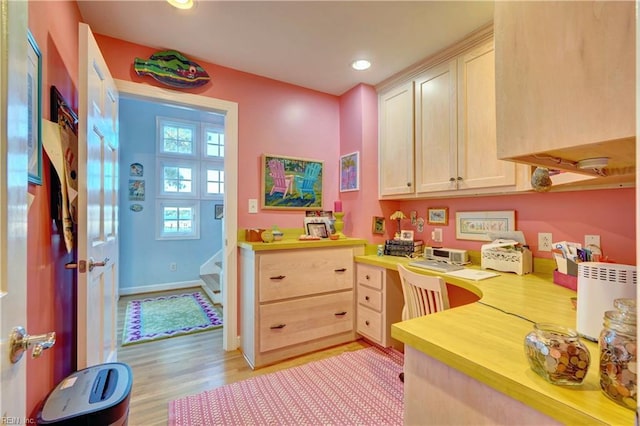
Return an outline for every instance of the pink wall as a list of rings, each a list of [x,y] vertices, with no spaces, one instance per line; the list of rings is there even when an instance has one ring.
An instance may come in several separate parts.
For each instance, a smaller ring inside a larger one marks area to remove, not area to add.
[[[423,217],[428,206],[448,206],[451,218],[450,224],[444,227],[444,245],[478,250],[481,242],[455,240],[454,216],[456,211],[487,210],[517,210],[517,228],[523,230],[537,256],[537,232],[552,232],[556,240],[582,240],[584,234],[600,234],[605,253],[619,262],[635,264],[635,194],[633,189],[466,198],[435,201],[377,201],[377,95],[372,87],[360,84],[339,98],[193,59],[206,68],[213,77],[212,84],[188,92],[234,101],[239,104],[239,227],[267,227],[274,224],[284,227],[301,227],[301,213],[263,210],[257,215],[248,215],[246,208],[248,198],[259,198],[260,174],[260,154],[265,153],[319,159],[325,161],[324,192],[324,209],[332,209],[334,200],[340,198],[344,201],[347,234],[368,239],[371,243],[379,243],[391,236],[395,225],[387,219],[388,235],[375,237],[371,232],[371,217],[378,214],[387,217],[398,207],[408,213],[413,208]],[[33,417],[39,404],[56,383],[75,369],[75,273],[64,270],[64,264],[75,257],[65,252],[60,236],[49,218],[49,193],[48,162],[46,157],[43,186],[30,185],[29,192],[36,197],[29,213],[28,319],[27,326],[31,334],[54,330],[58,332],[58,343],[38,360],[28,359],[27,407]],[[29,26],[43,54],[43,116],[49,119],[49,86],[55,85],[73,107],[77,107],[78,55],[78,25],[80,14],[74,1],[33,2],[29,3]],[[155,49],[95,35],[115,78],[153,85],[160,85],[148,77],[138,77],[132,70],[133,59],[154,53]],[[360,191],[338,193],[338,155],[360,150],[361,160]],[[423,238],[430,234],[432,227],[427,227]]]
[[[306,158],[324,161],[323,196],[323,208],[333,210],[333,202],[338,196],[338,173],[340,106],[338,97],[306,89],[202,61],[197,58],[190,58],[203,66],[212,77],[211,83],[196,89],[183,90],[192,93],[237,102],[239,106],[239,142],[238,225],[240,229],[250,227],[269,227],[275,224],[285,228],[302,227],[303,211],[261,210],[259,214],[247,214],[248,198],[260,199],[261,157],[263,153]],[[140,77],[135,74],[132,65],[135,57],[146,58],[158,50],[108,37],[96,35],[97,40],[114,78],[164,87],[150,77]]]
[[[56,384],[76,369],[75,272],[64,269],[64,264],[73,260],[75,256],[67,253],[61,235],[52,223],[50,212],[50,197],[49,160],[44,152],[43,157],[43,182],[41,186],[29,184],[29,191],[35,198],[28,215],[28,245],[27,288],[27,331],[32,335],[55,330],[57,334],[56,344],[39,358],[24,357],[27,367],[27,412],[31,417],[35,416],[41,402]],[[44,118],[50,118],[49,101],[49,87],[54,84],[73,107],[77,106],[76,89],[78,74],[78,23],[80,15],[75,1],[35,2],[29,3],[29,27],[42,53],[42,102]]]

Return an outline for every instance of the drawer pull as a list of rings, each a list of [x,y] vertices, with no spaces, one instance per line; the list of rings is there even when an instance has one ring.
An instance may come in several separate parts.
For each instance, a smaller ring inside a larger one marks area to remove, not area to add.
[[[340,269],[336,269],[333,271],[338,272],[344,272],[348,269],[344,268],[338,268]]]
[[[370,280],[370,276],[368,274],[365,276],[366,280]]]
[[[367,319],[367,321],[365,321],[365,325],[368,326],[370,325],[370,323]]]
[[[287,325],[285,324],[277,324],[279,325],[271,326],[270,329],[281,329],[285,327]]]
[[[369,296],[365,296],[365,300],[368,301],[370,300],[370,297]]]
[[[277,276],[270,277],[271,280],[281,280],[285,278],[287,276],[281,275]]]
[[[338,312],[333,315],[337,316],[343,316],[347,314],[347,312],[345,311],[341,311],[343,312]]]

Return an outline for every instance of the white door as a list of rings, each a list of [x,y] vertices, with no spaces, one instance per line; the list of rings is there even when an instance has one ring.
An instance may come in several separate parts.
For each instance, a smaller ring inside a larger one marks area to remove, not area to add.
[[[79,23],[79,79],[78,174],[78,290],[77,347],[78,369],[102,363],[115,361],[117,357],[117,339],[116,335],[118,287],[118,192],[118,91],[89,27],[85,24]]]
[[[0,83],[0,249],[0,414],[3,423],[23,423],[26,415],[26,363],[24,357],[16,363],[9,362],[8,336],[14,326],[26,326],[26,245],[27,223],[27,101],[26,78],[27,2],[0,0]]]

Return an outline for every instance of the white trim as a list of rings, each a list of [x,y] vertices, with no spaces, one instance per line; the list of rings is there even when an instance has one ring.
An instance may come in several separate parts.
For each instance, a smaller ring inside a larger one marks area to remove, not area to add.
[[[237,238],[238,228],[237,224],[238,158],[238,104],[234,102],[170,90],[138,83],[115,79],[116,84],[121,95],[146,99],[168,101],[178,104],[214,111],[225,115],[225,186],[224,203],[225,207],[224,230],[224,240],[223,245],[225,254],[223,260],[225,271],[222,284],[223,294],[223,315],[225,322],[223,329],[223,349],[229,352],[238,348],[237,293]]]
[[[156,292],[168,291],[175,290],[191,288],[196,287],[203,287],[204,283],[202,280],[195,280],[191,281],[187,281],[164,283],[134,287],[130,287],[122,289],[120,289],[120,297],[128,295],[141,294]]]

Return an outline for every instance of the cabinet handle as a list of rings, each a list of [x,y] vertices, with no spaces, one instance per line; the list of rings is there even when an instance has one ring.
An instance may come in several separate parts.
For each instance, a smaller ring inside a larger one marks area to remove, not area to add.
[[[281,275],[278,276],[270,277],[271,280],[281,280],[285,278],[287,276]]]
[[[370,297],[369,296],[365,296],[365,300],[368,301],[370,300]]]
[[[411,187],[412,185],[412,183],[411,182],[407,182],[407,187]]]
[[[281,329],[285,327],[287,325],[285,324],[277,324],[279,325],[271,326],[270,329]]]
[[[334,270],[336,272],[344,272],[348,269],[344,268],[339,268]]]
[[[463,178],[459,176],[457,178],[458,182],[459,181],[463,180]]]
[[[455,180],[454,176],[453,178],[452,176],[449,180],[450,182],[454,182]]]
[[[347,312],[345,311],[341,311],[343,312],[338,312],[333,315],[337,316],[343,316],[347,314]]]
[[[368,275],[365,276],[366,280],[370,280],[370,276]]]
[[[367,319],[367,321],[365,321],[365,325],[368,326],[370,325],[370,323]]]

